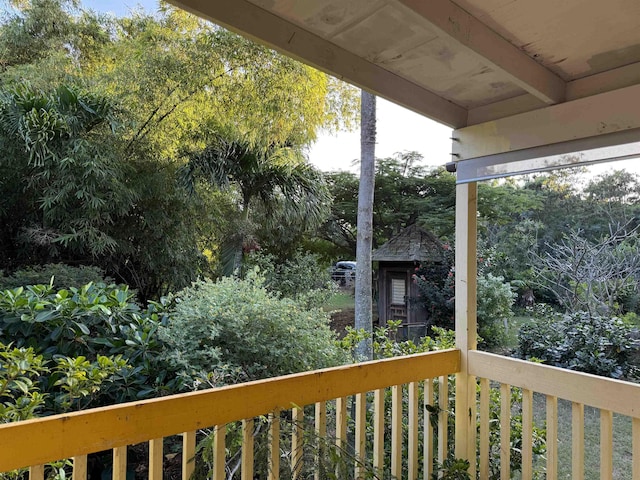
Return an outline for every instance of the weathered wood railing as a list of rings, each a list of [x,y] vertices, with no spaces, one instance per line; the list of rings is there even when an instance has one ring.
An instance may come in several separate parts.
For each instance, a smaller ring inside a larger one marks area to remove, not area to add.
[[[327,401],[331,406],[334,418],[330,423],[335,443],[344,447],[347,442],[348,397],[353,396],[354,424],[352,433],[355,458],[354,466],[356,479],[364,462],[381,469],[385,462],[384,430],[390,431],[390,474],[400,479],[404,470],[409,478],[416,478],[419,467],[419,443],[423,444],[421,469],[427,479],[430,475],[434,450],[441,461],[447,451],[447,376],[460,371],[460,352],[454,349],[345,366],[226,387],[8,424],[0,425],[0,471],[29,467],[31,480],[41,480],[44,475],[44,464],[61,459],[72,458],[74,480],[87,478],[87,454],[106,450],[113,450],[113,479],[126,479],[127,463],[127,446],[147,442],[149,447],[148,471],[150,479],[163,479],[163,438],[182,434],[182,478],[189,478],[193,472],[196,447],[196,432],[204,428],[213,428],[214,435],[212,449],[214,479],[225,479],[225,427],[232,422],[241,422],[243,444],[240,470],[242,479],[254,479],[253,439],[254,417],[269,415],[269,439],[268,470],[270,478],[278,478],[280,457],[280,412],[291,410],[291,456],[291,475],[294,479],[300,472],[304,438],[302,428],[305,406],[314,406],[314,429],[318,438],[327,437]],[[438,442],[434,445],[430,420],[423,407],[433,401],[434,378],[443,407],[439,415]],[[392,391],[391,420],[385,427],[385,390],[389,387]],[[373,432],[372,451],[366,451],[366,417],[371,419]],[[418,390],[421,382],[424,386],[423,404],[419,404]],[[403,429],[408,428],[407,442],[403,447]],[[372,399],[367,407],[367,392]]]
[[[511,479],[509,449],[505,447],[510,445],[511,387],[522,388],[522,480],[533,479],[533,457],[532,450],[534,403],[534,392],[545,397],[536,399],[545,411],[546,427],[546,462],[542,467],[545,471],[547,480],[559,479],[558,460],[558,399],[571,402],[571,479],[584,480],[585,452],[585,406],[593,407],[600,410],[599,453],[599,479],[605,480],[614,478],[613,443],[613,413],[629,417],[632,428],[632,444],[631,448],[632,462],[631,472],[617,474],[617,478],[640,479],[640,385],[561,369],[477,351],[469,351],[469,373],[478,377],[480,386],[479,420],[479,471],[481,480],[489,478],[489,395],[491,387],[500,389],[501,412],[500,417],[500,479]]]

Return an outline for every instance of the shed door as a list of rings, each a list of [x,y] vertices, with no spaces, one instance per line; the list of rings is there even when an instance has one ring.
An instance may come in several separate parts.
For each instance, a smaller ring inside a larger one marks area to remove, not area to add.
[[[405,273],[391,273],[389,279],[387,293],[388,316],[386,317],[390,320],[401,320],[405,324],[407,320],[407,278]]]

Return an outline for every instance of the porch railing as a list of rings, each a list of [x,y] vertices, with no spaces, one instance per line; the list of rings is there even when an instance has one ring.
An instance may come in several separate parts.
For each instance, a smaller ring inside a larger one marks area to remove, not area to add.
[[[448,412],[444,403],[437,419],[439,425],[437,442],[433,442],[433,429],[426,406],[434,400],[433,384],[440,390],[442,402],[447,400],[448,376],[460,370],[460,351],[447,350],[345,366],[190,393],[1,425],[0,430],[0,472],[29,467],[30,480],[41,480],[45,475],[44,464],[62,459],[72,459],[74,480],[87,478],[87,454],[107,450],[113,450],[113,479],[127,479],[127,446],[148,441],[148,475],[150,479],[163,479],[163,438],[182,434],[182,478],[190,478],[195,466],[196,432],[210,427],[214,437],[210,449],[215,480],[225,478],[226,426],[234,422],[241,422],[242,456],[239,466],[241,479],[254,479],[254,418],[268,415],[269,441],[266,470],[270,478],[279,478],[281,451],[279,444],[281,412],[289,411],[291,420],[289,452],[292,456],[290,476],[295,479],[301,471],[305,437],[301,428],[311,408],[313,427],[318,439],[328,437],[327,425],[331,426],[334,445],[345,447],[347,443],[347,398],[353,395],[351,411],[355,413],[349,435],[354,457],[355,478],[362,476],[365,463],[377,468],[390,463],[391,475],[400,479],[405,471],[410,478],[417,478],[419,469],[427,479],[430,475],[435,451],[442,461],[447,450]],[[385,390],[389,387],[391,391],[390,418],[385,419]],[[384,429],[390,434],[390,451],[385,452]],[[418,391],[421,383],[425,391],[420,404]],[[327,404],[334,419],[327,421]],[[374,434],[368,443],[365,438],[372,429]],[[425,450],[417,451],[420,443]]]
[[[571,443],[569,459],[572,480],[585,479],[585,406],[599,410],[599,432],[589,437],[588,442],[599,442],[599,476],[591,477],[609,480],[614,478],[627,479],[640,479],[640,385],[557,368],[477,351],[469,351],[468,355],[469,373],[479,379],[480,390],[479,401],[479,479],[489,478],[489,397],[491,389],[500,389],[500,479],[511,479],[510,464],[510,436],[510,418],[513,412],[511,401],[511,387],[522,388],[521,412],[522,416],[522,480],[529,480],[533,478],[534,463],[532,449],[534,413],[543,413],[542,424],[546,424],[546,451],[544,463],[537,466],[544,472],[547,480],[559,479],[558,451],[559,445],[559,400],[571,403],[570,439]],[[631,472],[619,472],[620,465],[614,465],[614,414],[625,416],[631,425],[632,441],[630,451],[621,452],[626,456],[631,456]]]
[[[316,443],[310,457],[323,455],[323,447],[316,439],[325,439],[336,447],[335,453],[351,449],[352,477],[364,476],[364,465],[396,478],[431,478],[434,455],[442,463],[447,452],[449,430],[448,377],[461,369],[458,349],[408,356],[299,374],[221,388],[37,419],[0,426],[0,471],[29,467],[30,479],[37,480],[45,478],[45,467],[42,465],[59,459],[72,459],[74,480],[87,478],[87,454],[112,449],[113,479],[126,479],[127,446],[148,442],[148,475],[151,479],[163,479],[163,438],[181,434],[182,478],[187,478],[195,471],[196,432],[209,427],[214,436],[209,448],[215,479],[226,478],[230,450],[225,446],[226,426],[239,425],[236,435],[243,440],[237,468],[242,479],[253,479],[257,469],[276,479],[283,470],[280,464],[285,451],[289,456],[287,478],[302,478],[304,461],[317,465],[318,458],[309,460],[309,443]],[[598,442],[599,479],[640,478],[640,385],[574,372],[477,351],[468,352],[469,373],[478,379],[478,478],[490,479],[490,409],[491,390],[499,392],[499,452],[500,479],[511,478],[511,417],[517,409],[511,403],[512,388],[522,389],[521,405],[517,406],[523,420],[520,450],[523,480],[534,479],[534,470],[544,471],[547,480],[559,478],[559,402],[570,403],[571,479],[580,480],[585,478],[585,442]],[[631,430],[631,446],[623,454],[631,458],[629,472],[620,473],[614,459],[614,416],[624,416]],[[259,465],[254,457],[255,417],[268,429],[268,451],[260,456],[267,465]],[[546,453],[542,459],[533,455],[534,422],[545,424]],[[585,438],[585,408],[597,409],[600,423],[597,435]]]

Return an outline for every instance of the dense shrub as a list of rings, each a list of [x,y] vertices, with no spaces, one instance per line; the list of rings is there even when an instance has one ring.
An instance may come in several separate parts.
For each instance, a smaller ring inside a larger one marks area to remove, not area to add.
[[[17,348],[10,346],[0,345],[0,423],[24,420],[48,413],[65,412],[74,409],[79,409],[86,405],[102,387],[110,382],[115,371],[125,366],[126,362],[119,356],[114,358],[99,356],[92,363],[83,357],[72,358],[60,356],[46,361],[42,355],[37,355],[32,348]],[[42,382],[43,378],[47,379],[46,383]]]
[[[249,274],[246,279],[224,278],[216,282],[208,281],[197,282],[174,296],[170,322],[161,329],[162,337],[172,348],[167,357],[189,380],[197,382],[205,374],[214,372],[213,385],[275,376],[326,367],[341,363],[345,359],[334,340],[335,336],[329,327],[329,316],[320,309],[309,309],[292,299],[281,298],[265,289],[263,280],[255,272]]]
[[[74,287],[79,288],[91,282],[96,283],[113,283],[112,279],[105,275],[104,271],[98,267],[94,266],[73,266],[60,263],[29,266],[17,270],[11,274],[5,275],[0,274],[0,290],[12,289],[28,285],[46,285],[51,283],[58,288],[65,288]]]
[[[632,355],[638,348],[638,343],[632,339],[633,328],[616,317],[608,318],[590,315],[586,312],[574,312],[576,313],[550,315],[540,318],[529,324],[521,327],[518,338],[518,356],[525,359],[536,358],[555,366],[615,378],[627,377],[634,370],[630,362]]]
[[[481,340],[481,345],[486,348],[493,348],[502,344],[505,337],[504,321],[513,316],[512,307],[517,296],[509,283],[504,281],[503,277],[484,272],[480,269],[477,279],[477,310],[478,334]],[[454,328],[454,321],[455,273],[450,262],[427,264],[419,267],[414,275],[420,294],[419,300],[424,306],[427,311],[427,321],[430,326],[438,326],[444,328]]]
[[[320,307],[326,304],[335,291],[335,283],[331,281],[331,277],[328,269],[322,265],[317,255],[298,251],[288,259],[283,262],[278,263],[272,255],[255,252],[248,256],[246,263],[247,271],[252,271],[256,266],[259,270],[260,275],[264,277],[264,287],[269,291],[285,297],[295,299],[310,308]]]
[[[166,345],[157,336],[158,327],[167,321],[162,305],[153,303],[143,310],[133,300],[133,294],[124,286],[120,286],[88,283],[80,288],[55,289],[50,285],[36,285],[0,291],[0,343],[18,348],[31,348],[36,355],[42,355],[45,361],[68,358],[71,363],[81,357],[87,362],[99,362],[100,357],[121,358],[128,364],[114,371],[110,383],[92,394],[91,406],[101,405],[152,397],[176,391],[177,382],[171,369],[160,359]],[[47,391],[57,379],[49,377],[47,385],[42,385],[43,391]]]
[[[504,282],[504,278],[500,276],[495,276],[490,273],[478,276],[477,283],[477,311],[478,333],[482,340],[482,345],[486,348],[494,348],[500,345],[504,344],[505,332],[504,322],[513,316],[512,307],[517,296],[508,282]]]
[[[452,329],[455,323],[454,316],[455,279],[453,265],[453,252],[445,249],[441,262],[430,262],[422,264],[417,268],[413,277],[417,285],[419,293],[419,301],[424,307],[426,311],[426,320],[429,325]]]

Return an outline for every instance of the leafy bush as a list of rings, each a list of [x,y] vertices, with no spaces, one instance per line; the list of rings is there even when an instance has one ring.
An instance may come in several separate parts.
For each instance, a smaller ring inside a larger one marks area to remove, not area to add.
[[[536,358],[555,366],[615,378],[625,377],[631,373],[633,368],[630,362],[632,355],[638,348],[637,342],[632,339],[633,328],[616,317],[608,318],[590,315],[586,312],[577,312],[569,314],[546,316],[520,328],[517,356],[525,359]]]
[[[113,283],[112,279],[106,276],[103,270],[94,266],[72,266],[60,263],[55,264],[37,265],[21,268],[9,275],[0,275],[0,290],[12,289],[28,285],[46,285],[52,283],[55,287],[64,288],[74,287],[79,288],[91,282],[96,283]]]
[[[133,295],[126,286],[120,286],[88,283],[80,288],[55,289],[50,285],[36,285],[0,291],[0,343],[20,348],[30,348],[47,361],[57,358],[70,358],[69,362],[75,362],[81,357],[90,362],[99,361],[100,356],[125,359],[128,365],[113,372],[113,381],[90,397],[95,401],[91,406],[148,398],[176,391],[177,384],[172,371],[161,359],[165,346],[157,334],[159,326],[167,321],[162,304],[152,303],[143,311],[133,300]],[[45,385],[44,391],[53,385]]]
[[[427,321],[429,325],[435,325],[444,328],[454,328],[455,321],[454,316],[455,279],[453,265],[453,251],[445,249],[441,262],[430,262],[421,265],[417,268],[413,277],[418,287],[419,295],[419,301],[423,304],[427,314]]]
[[[477,307],[478,333],[482,340],[482,345],[487,348],[492,348],[504,344],[505,334],[504,321],[513,317],[512,307],[517,296],[508,282],[504,282],[504,278],[499,276],[495,276],[490,273],[483,275],[479,275],[477,281]]]
[[[298,301],[310,308],[320,307],[326,304],[335,292],[335,283],[331,281],[329,271],[321,264],[317,255],[296,251],[292,257],[281,263],[277,263],[274,255],[267,255],[257,252],[252,253],[247,259],[246,264],[247,269],[250,273],[256,266],[264,279],[264,287],[269,291]]]
[[[482,345],[486,348],[492,348],[503,344],[505,337],[504,320],[513,316],[512,307],[517,296],[512,290],[511,285],[500,276],[495,276],[486,270],[487,262],[482,258],[478,258],[479,265],[477,281],[477,295],[478,303],[477,310],[478,332]],[[453,252],[446,249],[442,262],[422,265],[417,269],[413,277],[418,287],[420,294],[419,300],[427,310],[427,320],[430,325],[434,325],[444,328],[454,328],[454,321],[455,273],[453,267]]]
[[[81,409],[98,393],[103,386],[113,381],[113,374],[119,369],[126,367],[126,362],[119,356],[112,358],[99,355],[93,363],[83,357],[71,358],[62,356],[49,360],[35,353],[33,348],[17,348],[10,345],[0,345],[0,423],[24,420],[45,414],[64,412],[74,409]]]
[[[216,282],[208,281],[197,282],[174,296],[170,322],[161,328],[162,338],[172,347],[167,358],[191,381],[197,382],[205,375],[214,373],[212,384],[221,384],[270,377],[331,366],[342,362],[346,359],[335,343],[335,334],[330,330],[328,314],[319,309],[309,309],[299,302],[288,298],[280,298],[266,289],[263,280],[254,272],[247,275],[247,279],[224,278]]]

